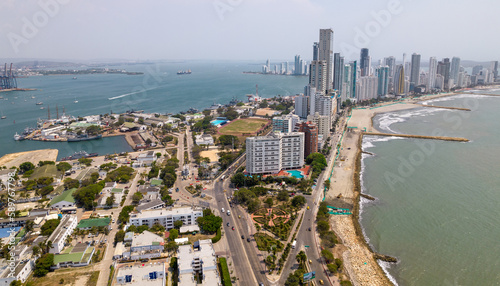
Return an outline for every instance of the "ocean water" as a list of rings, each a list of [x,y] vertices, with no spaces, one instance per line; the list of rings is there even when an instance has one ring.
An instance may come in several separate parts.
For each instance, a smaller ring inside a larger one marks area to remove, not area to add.
[[[465,143],[432,140],[368,137],[363,140],[363,149],[375,155],[364,154],[362,164],[362,183],[364,192],[378,199],[372,202],[362,201],[361,223],[367,238],[375,251],[397,257],[399,262],[395,264],[383,264],[384,268],[397,285],[500,285],[500,210],[499,206],[500,198],[500,163],[500,136],[499,121],[500,97],[471,95],[461,95],[431,101],[427,104],[471,108],[471,112],[440,109],[422,108],[377,115],[374,121],[377,128],[388,132],[465,137],[472,141]]]
[[[303,92],[303,88],[307,83],[307,77],[248,74],[241,73],[245,71],[260,71],[262,63],[254,62],[213,62],[191,61],[187,62],[167,62],[108,67],[115,69],[122,68],[131,72],[143,72],[143,75],[101,74],[77,75],[75,81],[72,75],[48,76],[37,76],[18,79],[18,88],[37,88],[33,91],[1,92],[4,99],[0,101],[0,114],[8,117],[0,121],[0,156],[8,153],[49,148],[59,149],[58,159],[82,150],[99,153],[100,155],[131,150],[122,136],[86,142],[71,143],[27,141],[15,142],[12,137],[17,132],[21,132],[27,127],[35,127],[38,118],[47,118],[49,106],[52,118],[56,117],[56,105],[61,116],[64,107],[66,113],[75,116],[83,116],[95,114],[119,113],[134,109],[147,112],[174,113],[187,110],[192,107],[201,110],[210,106],[214,103],[226,104],[234,97],[243,101],[247,99],[246,94],[255,94],[257,84],[260,97],[268,97],[292,95]],[[191,75],[177,75],[176,71],[192,69]],[[45,109],[41,110],[37,102],[42,102]]]

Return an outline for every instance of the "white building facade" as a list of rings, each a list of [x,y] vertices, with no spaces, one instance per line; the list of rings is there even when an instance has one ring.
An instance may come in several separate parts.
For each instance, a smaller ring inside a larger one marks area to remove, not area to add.
[[[163,226],[168,230],[174,228],[174,222],[179,220],[183,221],[183,225],[196,225],[196,219],[203,216],[203,211],[200,209],[196,209],[189,207],[180,207],[182,208],[163,209],[145,210],[139,213],[131,214],[129,221],[130,224],[136,226],[147,225],[150,227],[157,223]]]

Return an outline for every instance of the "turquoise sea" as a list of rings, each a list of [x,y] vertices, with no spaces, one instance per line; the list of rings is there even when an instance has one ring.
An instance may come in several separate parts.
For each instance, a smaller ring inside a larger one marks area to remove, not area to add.
[[[184,62],[164,62],[148,64],[133,64],[121,66],[108,66],[113,69],[124,69],[131,72],[143,72],[143,75],[101,74],[78,75],[76,80],[72,75],[36,76],[18,79],[18,88],[36,88],[36,91],[1,92],[0,94],[4,99],[0,101],[0,114],[8,117],[0,121],[0,155],[16,152],[49,148],[59,149],[58,159],[81,150],[103,154],[132,150],[122,136],[75,143],[27,141],[17,142],[12,139],[15,132],[21,132],[27,127],[35,127],[38,118],[47,118],[49,106],[52,118],[56,117],[56,104],[61,115],[64,107],[66,114],[77,116],[124,112],[128,110],[142,110],[146,112],[177,113],[193,107],[201,110],[210,106],[214,103],[226,104],[234,97],[242,101],[247,99],[246,94],[254,94],[258,84],[260,97],[268,97],[292,95],[302,92],[308,81],[307,77],[249,74],[241,73],[245,71],[260,71],[262,63],[256,62],[232,62],[188,61]],[[176,75],[177,71],[191,69],[192,75]],[[41,110],[37,102],[42,102],[45,109]]]
[[[500,118],[500,97],[476,95],[459,95],[430,101],[427,104],[471,108],[471,112],[430,108],[420,108],[377,115],[374,121],[375,127],[382,131],[397,133],[452,136],[469,138],[471,142],[463,143],[430,140],[366,137],[363,142],[363,150],[371,152],[373,156],[364,153],[362,163],[362,179],[363,191],[377,199],[373,202],[362,199],[361,222],[366,236],[375,251],[396,257],[400,261],[396,264],[381,263],[396,285],[500,285],[500,175],[500,143],[500,129],[498,125]]]

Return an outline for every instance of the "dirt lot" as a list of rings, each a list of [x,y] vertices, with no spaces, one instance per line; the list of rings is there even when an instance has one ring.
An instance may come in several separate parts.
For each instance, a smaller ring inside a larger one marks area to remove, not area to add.
[[[5,166],[9,168],[13,166],[18,166],[24,162],[30,162],[37,166],[39,161],[56,161],[58,153],[58,149],[45,149],[41,150],[30,151],[15,153],[7,154],[0,158],[0,166]]]

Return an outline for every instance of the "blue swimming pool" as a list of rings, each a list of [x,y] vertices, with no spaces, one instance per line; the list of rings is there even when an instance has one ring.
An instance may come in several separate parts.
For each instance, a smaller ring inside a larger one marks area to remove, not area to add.
[[[8,232],[12,229],[9,227],[5,228],[0,228],[0,238],[2,238],[10,236],[10,232]],[[14,233],[14,234],[18,234],[17,233],[21,227],[14,227],[15,232]]]
[[[215,126],[222,124],[224,124],[228,121],[226,120],[215,120],[210,123]]]
[[[297,178],[297,179],[301,179],[305,177],[303,176],[301,171],[293,170],[291,171],[286,171],[290,174],[292,175],[290,176]]]

